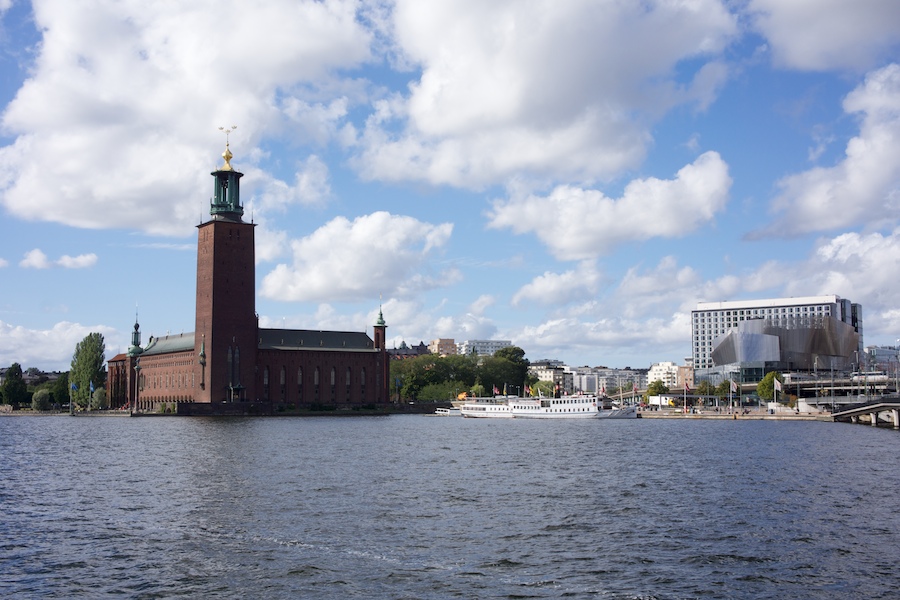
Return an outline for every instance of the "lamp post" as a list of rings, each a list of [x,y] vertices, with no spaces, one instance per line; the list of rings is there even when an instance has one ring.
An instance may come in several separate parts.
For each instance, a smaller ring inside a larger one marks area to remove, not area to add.
[[[134,369],[136,374],[135,379],[135,392],[134,399],[131,404],[131,409],[130,414],[133,416],[137,410],[137,405],[141,386],[140,373],[141,371],[140,358],[137,358],[136,360]]]
[[[814,388],[816,401],[816,405],[818,408],[818,402],[819,392],[817,369],[818,357],[817,354],[814,358],[814,378],[815,380],[814,384]]]

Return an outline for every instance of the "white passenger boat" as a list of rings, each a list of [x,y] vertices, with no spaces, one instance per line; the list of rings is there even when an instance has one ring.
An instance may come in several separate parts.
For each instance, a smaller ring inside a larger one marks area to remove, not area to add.
[[[618,419],[631,419],[638,418],[638,414],[637,407],[632,405],[622,405],[617,403],[613,403],[609,398],[604,398],[599,401],[599,418]]]
[[[579,395],[575,396],[566,396],[558,398],[533,398],[517,399],[510,402],[512,416],[516,418],[596,418],[600,416],[597,396],[591,395]]]
[[[460,416],[461,412],[460,408],[456,407],[446,408],[440,407],[435,409],[435,414],[439,416]]]
[[[478,418],[510,418],[513,416],[509,404],[510,397],[502,396],[488,397],[474,398],[464,403],[460,408],[460,412],[463,417]]]

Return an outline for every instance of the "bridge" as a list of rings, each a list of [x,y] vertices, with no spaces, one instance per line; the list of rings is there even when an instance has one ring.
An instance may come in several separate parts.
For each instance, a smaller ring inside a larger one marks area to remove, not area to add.
[[[833,413],[832,417],[835,422],[869,423],[873,426],[886,425],[890,424],[896,429],[900,429],[900,397],[884,397],[873,402],[849,407]]]

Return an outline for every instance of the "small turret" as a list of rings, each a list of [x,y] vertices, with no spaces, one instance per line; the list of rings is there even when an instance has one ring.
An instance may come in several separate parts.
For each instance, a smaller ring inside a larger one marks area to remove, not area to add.
[[[135,356],[140,355],[143,351],[140,345],[141,343],[141,337],[139,325],[138,320],[137,311],[136,316],[133,333],[132,334],[132,341],[131,345],[128,350],[127,355],[130,356]]]
[[[234,170],[230,162],[233,156],[230,150],[228,136],[237,126],[233,126],[229,129],[219,127],[226,135],[226,148],[222,155],[225,163],[219,169],[211,173],[214,177],[214,196],[211,202],[210,215],[215,219],[242,222],[243,208],[240,201],[239,179],[244,175]]]

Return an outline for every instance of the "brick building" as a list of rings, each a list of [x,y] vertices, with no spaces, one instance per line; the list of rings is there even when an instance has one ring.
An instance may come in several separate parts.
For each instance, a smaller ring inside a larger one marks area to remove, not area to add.
[[[111,407],[129,407],[139,412],[166,410],[189,414],[236,412],[269,412],[274,410],[379,407],[388,403],[389,366],[385,345],[386,325],[380,311],[374,330],[374,339],[361,332],[324,331],[259,328],[255,305],[255,224],[244,222],[239,188],[242,175],[230,166],[232,155],[226,143],[223,166],[213,173],[214,191],[209,220],[198,226],[197,272],[195,332],[149,339],[142,348],[139,324],[135,322],[131,348],[109,360],[107,388]]]

